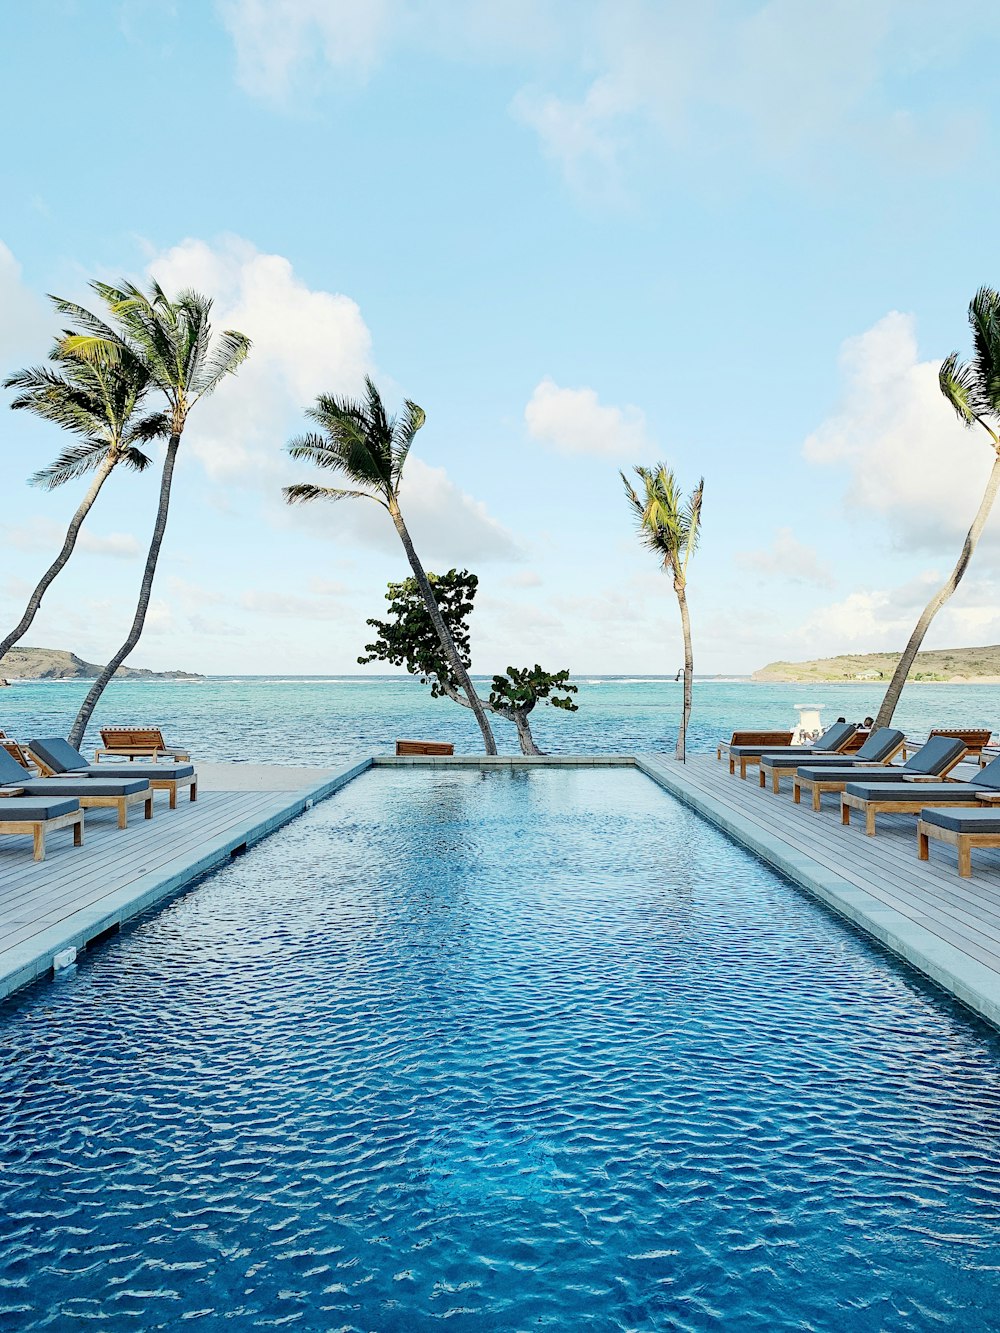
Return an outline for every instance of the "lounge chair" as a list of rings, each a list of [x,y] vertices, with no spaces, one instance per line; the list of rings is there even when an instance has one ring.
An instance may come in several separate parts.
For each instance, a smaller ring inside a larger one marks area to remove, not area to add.
[[[882,728],[870,736],[858,750],[846,753],[826,756],[815,756],[809,760],[809,765],[847,767],[881,765],[889,764],[905,743],[904,732],[890,728]],[[759,785],[764,789],[769,773],[772,781],[772,789],[775,794],[779,793],[781,776],[794,775],[802,762],[799,757],[786,754],[775,754],[761,756],[759,772]]]
[[[127,828],[128,809],[130,805],[143,804],[146,819],[152,818],[153,793],[148,781],[138,776],[128,779],[110,777],[97,781],[79,776],[47,777],[35,777],[19,764],[6,749],[0,748],[0,781],[5,787],[16,788],[29,797],[75,798],[81,808],[114,808],[118,813],[118,828]]]
[[[959,739],[966,745],[968,753],[967,757],[978,760],[981,766],[985,766],[990,760],[984,757],[983,751],[988,745],[992,734],[989,728],[945,728],[932,729],[928,735],[928,739],[941,736]],[[903,759],[907,759],[907,751],[916,748],[908,742],[903,751]]]
[[[961,741],[940,737],[927,742],[902,768],[885,770],[878,774],[871,773],[848,775],[841,790],[841,818],[844,825],[850,824],[852,809],[865,814],[865,830],[868,836],[875,836],[877,814],[894,813],[918,815],[923,807],[940,804],[976,806],[980,803],[976,794],[978,790],[991,791],[1000,790],[1000,760],[994,761],[968,782],[942,780],[959,759],[953,760],[933,773],[922,773],[911,765],[933,747],[937,753],[948,744],[960,748]],[[903,780],[908,774],[912,780]]]
[[[5,750],[33,777],[39,777],[37,766],[31,759],[26,750],[15,739],[0,735],[0,748]]]
[[[62,738],[54,737],[29,741],[29,751],[45,775],[85,778],[91,781],[103,781],[116,778],[147,780],[152,791],[163,790],[168,791],[170,808],[175,810],[178,790],[184,787],[190,787],[190,800],[195,802],[197,795],[197,775],[192,764],[156,764],[144,765],[131,762],[120,766],[107,764],[89,765],[83,755]]]
[[[107,727],[100,730],[103,745],[95,750],[95,761],[100,762],[102,756],[110,755],[128,759],[145,758],[155,763],[161,758],[167,758],[174,762],[190,762],[190,752],[166,744],[161,730],[157,728],[139,728]]]
[[[46,834],[59,828],[72,827],[74,846],[81,846],[83,841],[84,815],[77,798],[40,798],[23,795],[21,788],[0,788],[0,835],[31,835],[33,839],[33,856],[35,861],[44,860]]]
[[[1000,810],[987,808],[953,809],[928,808],[921,810],[917,826],[918,858],[925,861],[929,859],[929,838],[934,838],[956,846],[958,855],[958,874],[964,877],[971,876],[971,848],[1000,848]]]
[[[735,730],[729,740],[719,742],[717,748],[717,761],[721,759],[724,751],[728,753],[733,746],[752,746],[773,747],[786,746],[790,745],[793,734],[792,730],[776,731]]]
[[[395,756],[413,756],[417,755],[436,756],[454,756],[454,747],[452,743],[428,741],[404,740],[397,740],[395,744]]]
[[[813,746],[769,746],[741,745],[731,746],[729,756],[729,772],[734,775],[736,763],[740,768],[740,777],[745,779],[747,766],[758,764],[764,754],[786,754],[799,756],[801,761],[807,761],[814,754],[835,754],[843,750],[857,729],[856,724],[836,723],[828,729]]]

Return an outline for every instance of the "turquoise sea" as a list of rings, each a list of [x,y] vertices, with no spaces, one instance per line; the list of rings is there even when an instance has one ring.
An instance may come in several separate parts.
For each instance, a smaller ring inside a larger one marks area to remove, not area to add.
[[[482,743],[470,713],[447,700],[433,700],[427,688],[411,677],[347,676],[343,677],[213,677],[195,682],[125,681],[113,683],[100,702],[85,743],[88,750],[98,743],[100,725],[161,725],[169,741],[188,746],[198,759],[330,766],[365,754],[390,752],[397,737],[452,741],[459,752],[479,752]],[[681,685],[668,678],[580,677],[579,711],[572,714],[539,705],[532,716],[538,746],[549,753],[648,752],[673,751],[681,702]],[[881,685],[764,685],[743,681],[697,680],[688,752],[706,752],[736,727],[792,727],[797,719],[794,704],[819,704],[824,724],[842,715],[853,721],[875,712],[882,697]],[[914,735],[940,724],[1000,727],[1000,686],[908,685],[894,722]],[[19,738],[67,733],[89,682],[31,682],[0,689],[0,728]],[[501,752],[518,753],[514,728],[498,719],[493,723]]]

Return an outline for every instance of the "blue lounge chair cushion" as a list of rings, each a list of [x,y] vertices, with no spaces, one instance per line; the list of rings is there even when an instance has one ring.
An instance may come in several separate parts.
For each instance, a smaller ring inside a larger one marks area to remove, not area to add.
[[[194,775],[194,764],[152,764],[132,763],[123,765],[107,764],[88,765],[82,774],[89,779],[140,777],[146,779],[162,778],[177,779]]]
[[[982,809],[948,810],[931,808],[920,810],[920,817],[924,822],[959,833],[1000,833],[1000,812],[993,809]]]
[[[911,803],[914,807],[939,802],[963,801],[970,802],[975,799],[975,794],[969,790],[970,784],[957,782],[953,783],[944,782],[912,783],[894,781],[888,782],[869,783],[867,779],[863,782],[849,782],[845,788],[845,794],[872,801],[887,800]]]
[[[116,780],[101,782],[85,778],[67,776],[44,779],[30,779],[19,784],[29,796],[44,796],[50,793],[55,796],[71,796],[82,797],[93,796],[120,797],[150,790],[148,780],[138,779],[132,781]]]
[[[74,770],[85,769],[89,766],[85,757],[65,740],[58,737],[30,740],[29,748],[49,767],[57,774]]]
[[[60,737],[31,740],[29,744],[32,751],[58,775],[71,774],[82,777],[102,779],[119,777],[128,779],[137,778],[162,778],[177,779],[194,774],[194,766],[190,764],[161,764],[90,765],[82,754]]]
[[[932,737],[903,764],[902,771],[925,775],[935,776],[946,771],[966,753],[967,747],[958,739],[946,737]]]
[[[876,783],[900,781],[901,767],[883,766],[867,768],[859,766],[815,765],[810,764],[799,767],[796,771],[799,777],[808,781],[821,782],[869,782]]]
[[[0,785],[13,786],[21,786],[23,781],[31,776],[27,770],[4,748],[0,746]]]
[[[905,739],[903,732],[890,728],[882,728],[872,734],[858,751],[850,755],[835,754],[826,756],[814,755],[809,757],[808,764],[838,764],[843,766],[884,763],[901,747]],[[762,756],[761,765],[766,768],[797,768],[796,757],[792,754],[769,753]]]
[[[977,786],[992,790],[1000,790],[1000,756],[983,767],[970,781],[971,785]]]
[[[57,799],[42,799],[22,797],[0,798],[0,822],[16,822],[45,821],[80,810],[79,801],[71,798]]]

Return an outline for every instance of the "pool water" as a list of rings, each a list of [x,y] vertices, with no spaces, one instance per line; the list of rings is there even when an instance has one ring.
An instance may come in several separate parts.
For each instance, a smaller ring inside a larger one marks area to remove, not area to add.
[[[0,1020],[0,1329],[291,1329],[371,1333],[484,1330],[1000,1330],[1000,1039],[698,819],[635,770],[594,769],[373,771],[82,962],[72,975],[6,1002]]]

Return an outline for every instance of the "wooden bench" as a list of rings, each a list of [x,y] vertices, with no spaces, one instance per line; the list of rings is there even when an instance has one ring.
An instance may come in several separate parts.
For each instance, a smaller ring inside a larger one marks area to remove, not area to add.
[[[438,756],[454,756],[454,744],[430,741],[396,740],[395,751],[397,756],[427,755]]]
[[[717,749],[717,761],[721,760],[724,751],[728,752],[729,747],[733,745],[783,746],[791,743],[793,733],[791,730],[785,731],[760,731],[741,730],[733,732],[729,741],[719,742]]]
[[[137,728],[109,727],[101,728],[102,746],[95,750],[95,761],[99,763],[102,756],[114,756],[127,758],[131,761],[138,758],[150,759],[155,763],[161,758],[168,758],[176,762],[190,762],[190,756],[187,751],[167,745],[159,728]]]

